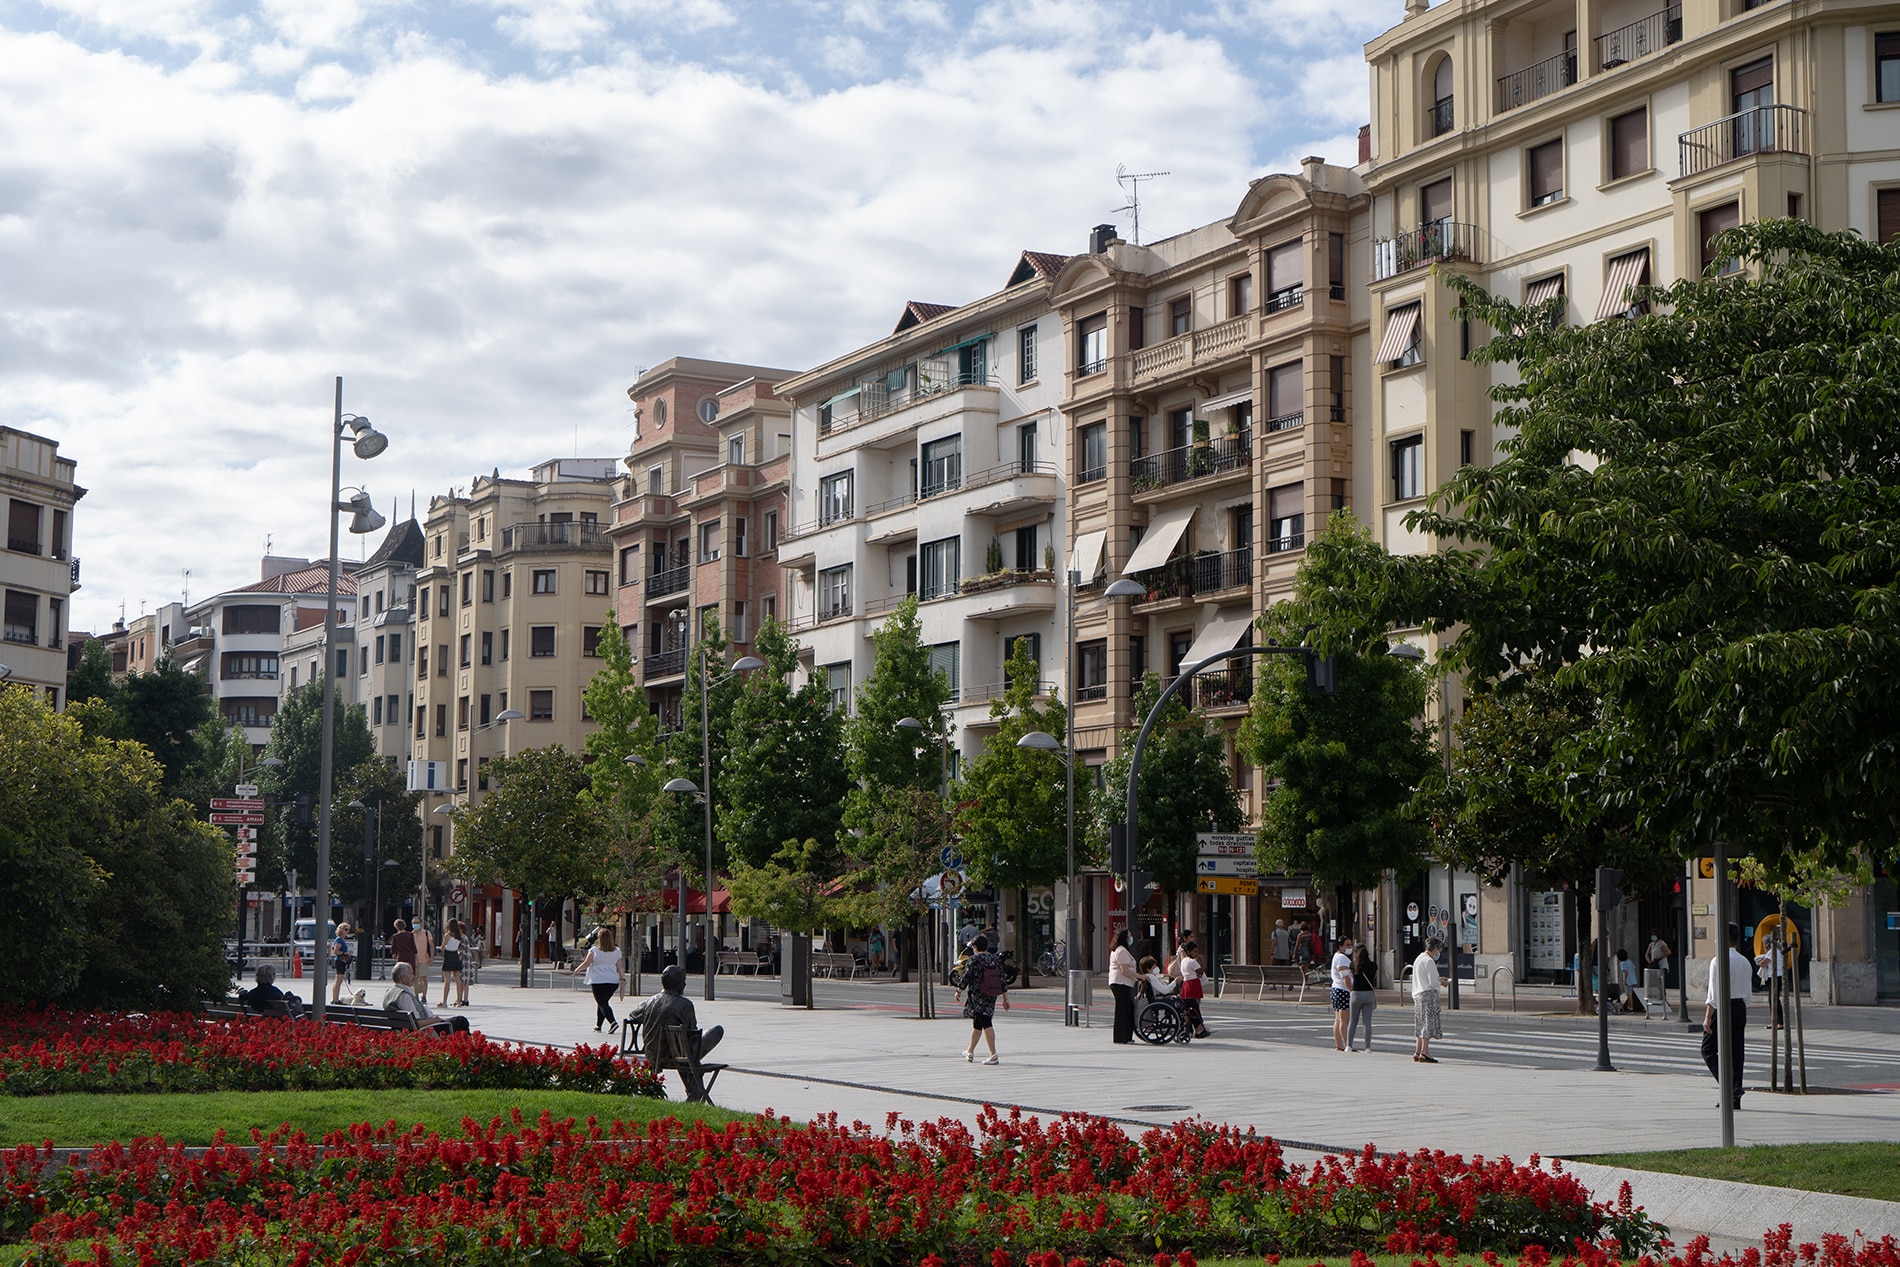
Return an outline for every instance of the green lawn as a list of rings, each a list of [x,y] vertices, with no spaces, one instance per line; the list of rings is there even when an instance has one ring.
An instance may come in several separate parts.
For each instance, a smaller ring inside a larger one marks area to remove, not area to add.
[[[251,1127],[268,1130],[286,1122],[314,1139],[361,1121],[420,1123],[437,1132],[459,1134],[464,1116],[484,1123],[517,1107],[531,1121],[545,1109],[559,1119],[643,1122],[667,1116],[718,1123],[750,1116],[672,1100],[560,1091],[364,1091],[228,1092],[197,1094],[66,1094],[36,1097],[0,1097],[0,1147],[53,1139],[56,1144],[74,1146],[152,1135],[187,1144],[207,1144],[220,1127],[236,1142],[248,1142]]]
[[[1817,1143],[1600,1155],[1574,1158],[1583,1162],[1900,1202],[1900,1142],[1871,1143]]]

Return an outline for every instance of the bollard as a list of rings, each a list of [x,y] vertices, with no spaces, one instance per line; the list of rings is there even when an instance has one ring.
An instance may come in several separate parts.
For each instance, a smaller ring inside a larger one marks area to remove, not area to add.
[[[1076,1027],[1088,1024],[1092,1027],[1091,1018],[1086,1019],[1092,1007],[1093,974],[1085,970],[1071,969],[1066,975],[1065,1026]]]

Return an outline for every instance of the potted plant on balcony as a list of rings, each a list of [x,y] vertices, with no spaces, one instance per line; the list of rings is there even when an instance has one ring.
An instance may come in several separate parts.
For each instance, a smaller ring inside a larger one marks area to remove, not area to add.
[[[1188,458],[1188,478],[1196,478],[1212,471],[1214,465],[1211,444],[1211,425],[1207,419],[1195,418],[1192,422],[1192,443]]]

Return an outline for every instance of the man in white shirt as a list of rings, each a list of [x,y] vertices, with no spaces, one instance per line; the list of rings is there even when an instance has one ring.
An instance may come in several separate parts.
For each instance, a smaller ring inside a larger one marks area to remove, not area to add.
[[[1753,965],[1735,946],[1742,939],[1739,926],[1729,923],[1727,947],[1729,970],[1729,994],[1727,1005],[1729,1011],[1731,1039],[1729,1055],[1731,1106],[1739,1110],[1743,1093],[1744,1039],[1747,1023],[1747,1006],[1752,994],[1750,975]],[[1705,1000],[1704,1034],[1701,1047],[1706,1066],[1719,1083],[1721,1076],[1718,1060],[1717,1011],[1718,964],[1711,961]]]
[[[415,972],[407,962],[398,962],[392,971],[392,984],[385,994],[382,1004],[385,1013],[408,1015],[414,1028],[438,1030],[444,1032],[469,1032],[470,1026],[466,1018],[459,1015],[447,1016],[434,1013],[417,994],[414,987]]]
[[[1292,954],[1291,935],[1288,931],[1284,920],[1276,920],[1272,935],[1272,952],[1275,965],[1291,964]]]

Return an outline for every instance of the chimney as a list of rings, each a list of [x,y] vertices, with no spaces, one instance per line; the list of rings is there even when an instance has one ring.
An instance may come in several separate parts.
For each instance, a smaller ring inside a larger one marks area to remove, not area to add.
[[[1325,163],[1323,156],[1305,156],[1300,161],[1303,177],[1311,184],[1317,187],[1323,184],[1323,170]]]
[[[1358,134],[1358,163],[1363,164],[1372,162],[1373,154],[1371,127],[1369,123],[1360,127]]]
[[[1090,237],[1090,254],[1103,254],[1111,242],[1118,240],[1118,233],[1117,226],[1110,224],[1099,224],[1092,229]]]

